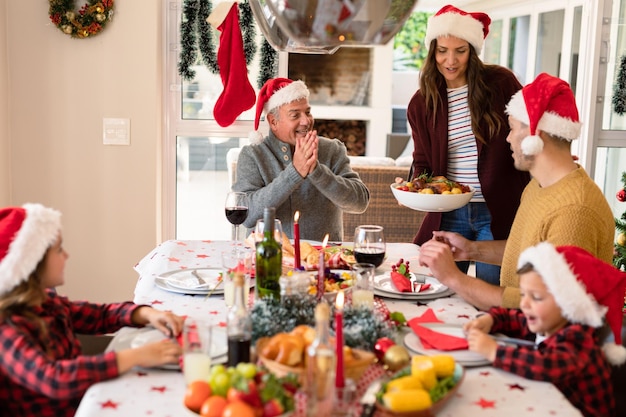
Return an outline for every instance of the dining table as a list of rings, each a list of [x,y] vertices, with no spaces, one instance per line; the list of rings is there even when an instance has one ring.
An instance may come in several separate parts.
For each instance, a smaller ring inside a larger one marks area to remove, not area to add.
[[[214,337],[225,339],[227,308],[223,293],[189,295],[185,291],[166,287],[162,279],[178,270],[222,269],[222,252],[245,247],[245,242],[205,240],[167,240],[158,245],[133,266],[138,275],[133,301],[184,316],[207,321],[213,325]],[[548,382],[530,380],[485,364],[463,367],[463,379],[455,393],[436,413],[436,417],[472,416],[580,416],[581,414],[554,385]],[[198,415],[184,407],[185,381],[177,366],[154,369],[136,368],[114,379],[94,384],[86,392],[76,413],[76,417],[130,416],[173,417]],[[472,320],[480,312],[450,290],[441,296],[422,300],[409,300],[398,297],[384,297],[385,293],[376,292],[376,303],[385,307],[390,312],[401,312],[408,321],[431,310],[444,323],[462,324]],[[387,243],[385,261],[376,270],[377,275],[388,274],[399,259],[410,262],[412,272],[431,274],[427,268],[419,266],[419,246],[409,243]],[[127,347],[142,329],[124,328],[115,334],[108,348],[114,350]],[[215,363],[225,362],[225,356],[213,358]],[[404,329],[405,334],[410,334],[410,329]],[[412,355],[419,354],[408,349]]]

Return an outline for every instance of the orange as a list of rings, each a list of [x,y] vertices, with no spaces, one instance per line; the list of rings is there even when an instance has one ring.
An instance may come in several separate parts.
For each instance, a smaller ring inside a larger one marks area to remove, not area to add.
[[[200,409],[200,417],[221,417],[225,408],[228,403],[226,399],[222,397],[217,395],[213,395],[206,399],[202,405]]]
[[[221,417],[256,417],[256,413],[252,407],[246,403],[240,400],[236,400],[238,401],[230,402],[224,409]]]
[[[197,380],[190,383],[187,387],[185,394],[184,401],[184,405],[189,409],[197,413],[198,413],[205,400],[211,396],[211,389],[207,381]]]

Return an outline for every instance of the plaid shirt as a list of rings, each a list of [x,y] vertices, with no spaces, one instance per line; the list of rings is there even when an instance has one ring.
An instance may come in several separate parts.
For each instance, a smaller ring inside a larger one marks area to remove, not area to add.
[[[611,369],[599,345],[594,328],[579,324],[569,324],[539,344],[536,348],[521,346],[498,346],[494,366],[529,379],[552,382],[585,416],[614,416],[615,407],[611,377]],[[489,314],[494,318],[493,332],[499,332],[515,337],[531,340],[535,340],[535,334],[531,333],[527,326],[526,318],[520,310],[495,307],[489,310]]]
[[[52,353],[47,354],[37,326],[22,316],[11,316],[12,325],[5,321],[0,322],[0,347],[2,354],[0,358],[0,416],[73,416],[84,393],[92,384],[118,376],[116,354],[112,352],[93,356],[81,356],[81,346],[74,333],[99,334],[116,331],[122,326],[131,325],[131,315],[138,306],[132,303],[108,304],[96,304],[84,302],[72,302],[52,291],[48,291],[48,297],[42,306],[32,309],[45,321],[49,334],[48,345]]]

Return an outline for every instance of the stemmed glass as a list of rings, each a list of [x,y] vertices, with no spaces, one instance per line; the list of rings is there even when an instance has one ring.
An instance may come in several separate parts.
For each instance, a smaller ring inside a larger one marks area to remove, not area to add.
[[[358,263],[368,263],[378,267],[382,264],[385,256],[386,248],[382,226],[374,225],[360,225],[355,229],[354,246],[354,254],[355,258]]]
[[[248,212],[248,197],[245,193],[232,191],[227,193],[225,204],[225,214],[227,219],[232,225],[232,241],[238,241],[238,228],[246,219]]]

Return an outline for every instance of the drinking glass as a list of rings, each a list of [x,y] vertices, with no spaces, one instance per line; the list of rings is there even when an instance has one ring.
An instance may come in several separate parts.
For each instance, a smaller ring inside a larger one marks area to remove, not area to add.
[[[232,236],[231,240],[236,241],[238,240],[238,231],[239,225],[245,221],[248,213],[248,198],[247,194],[240,192],[234,192],[232,191],[227,193],[225,204],[225,214],[227,219],[232,225]]]
[[[382,226],[374,225],[361,225],[356,227],[354,238],[354,255],[357,263],[368,263],[372,264],[376,267],[379,267],[383,262],[385,256],[386,248]]]
[[[248,295],[250,286],[251,274],[253,267],[254,250],[247,248],[237,248],[230,251],[222,252],[222,265],[223,271],[222,276],[224,288],[224,295],[226,306],[229,308],[234,305],[234,284],[233,279],[236,272],[242,272],[244,275],[244,293]]]
[[[182,345],[183,349],[183,371],[185,382],[187,385],[196,380],[201,380],[208,381],[210,374],[211,361],[212,327],[208,322],[195,320],[187,318],[184,324],[182,336],[183,341]]]
[[[255,234],[254,236],[255,240],[255,244],[257,244],[263,240],[264,226],[264,219],[258,219],[255,228]],[[274,229],[274,235],[275,239],[278,243],[278,244],[282,246],[282,241],[283,231],[281,222],[279,219],[275,219],[274,224],[275,224]]]
[[[374,277],[375,265],[368,263],[357,263],[352,266],[352,270],[354,271],[356,281],[352,291],[352,304],[356,307],[362,306],[372,308],[374,304]]]

